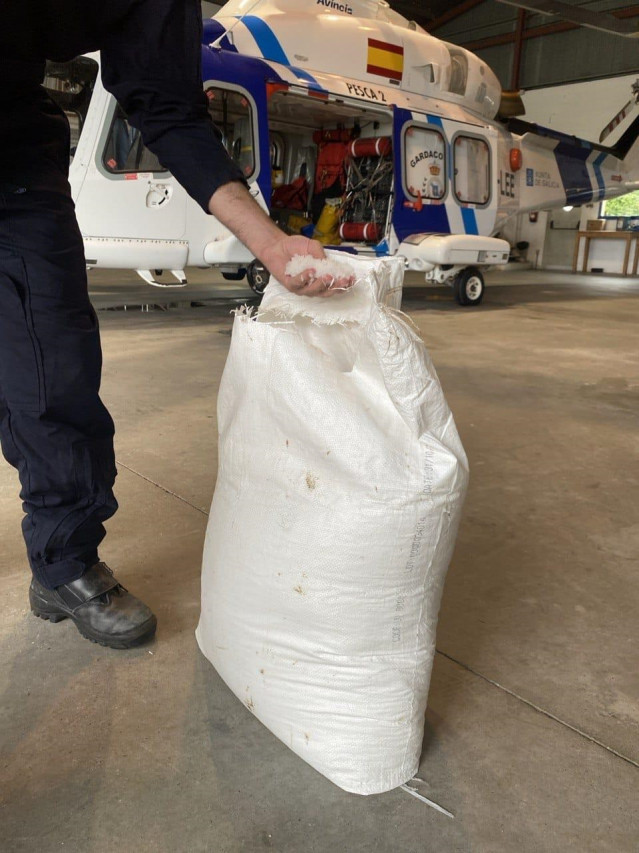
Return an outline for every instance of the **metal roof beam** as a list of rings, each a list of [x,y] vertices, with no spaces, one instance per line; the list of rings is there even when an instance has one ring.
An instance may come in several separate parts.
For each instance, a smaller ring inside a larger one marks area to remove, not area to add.
[[[466,1],[456,5],[438,17],[427,25],[428,32],[432,32],[436,29],[449,22],[456,19],[471,10],[486,0],[464,0]]]
[[[579,29],[580,25],[569,22],[557,22],[524,30],[522,36],[523,40],[533,39],[548,35]],[[512,32],[462,44],[467,50],[474,51],[515,42],[517,38],[517,32]],[[620,19],[639,17],[639,4],[623,9],[615,10],[611,14]]]

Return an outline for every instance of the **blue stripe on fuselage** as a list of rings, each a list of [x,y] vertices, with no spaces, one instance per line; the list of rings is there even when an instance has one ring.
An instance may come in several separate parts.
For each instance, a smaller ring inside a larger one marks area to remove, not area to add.
[[[603,152],[593,161],[593,167],[599,188],[599,200],[602,200],[605,196],[605,182],[601,170],[601,166],[608,155],[607,152]]]
[[[478,235],[479,234],[477,221],[475,211],[474,209],[470,208],[461,207],[461,212],[464,225],[464,229],[466,234]]]
[[[255,16],[245,16],[239,20],[246,25],[258,46],[264,58],[274,61],[287,66],[290,65],[289,61],[279,41],[266,22]]]
[[[592,201],[593,191],[591,179],[587,169],[586,162],[592,151],[591,147],[579,147],[573,143],[561,141],[554,150],[556,160],[568,202],[585,203]]]
[[[272,29],[260,18],[256,16],[243,16],[241,21],[247,28],[253,37],[264,58],[290,68],[298,78],[309,83],[309,88],[318,91],[325,91],[311,74],[302,69],[292,66],[283,48]]]

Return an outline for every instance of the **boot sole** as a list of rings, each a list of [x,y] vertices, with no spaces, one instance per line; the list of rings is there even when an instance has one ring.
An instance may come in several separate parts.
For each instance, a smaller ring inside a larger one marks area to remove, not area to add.
[[[122,650],[132,648],[143,644],[155,635],[157,624],[156,616],[151,616],[146,622],[132,631],[114,637],[93,631],[87,626],[83,625],[69,613],[56,609],[48,609],[39,605],[30,591],[31,612],[38,618],[55,623],[60,622],[68,618],[72,620],[81,636],[95,643],[105,647]]]

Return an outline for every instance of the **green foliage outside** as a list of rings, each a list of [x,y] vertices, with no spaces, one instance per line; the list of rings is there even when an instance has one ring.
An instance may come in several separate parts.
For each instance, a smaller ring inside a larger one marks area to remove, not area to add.
[[[638,190],[613,199],[607,200],[602,206],[602,215],[612,217],[635,216],[639,216],[639,190]]]

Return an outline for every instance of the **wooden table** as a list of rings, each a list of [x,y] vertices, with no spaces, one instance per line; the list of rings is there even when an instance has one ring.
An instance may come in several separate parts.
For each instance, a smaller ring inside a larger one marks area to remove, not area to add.
[[[581,272],[586,273],[587,269],[590,250],[590,244],[592,240],[622,240],[626,242],[622,275],[627,275],[631,246],[632,242],[639,240],[639,231],[579,231],[576,236],[573,263],[573,272],[577,271],[579,254],[582,238],[585,238],[585,242],[583,259]],[[636,275],[638,270],[639,260],[639,245],[636,245],[632,271],[632,275]]]

